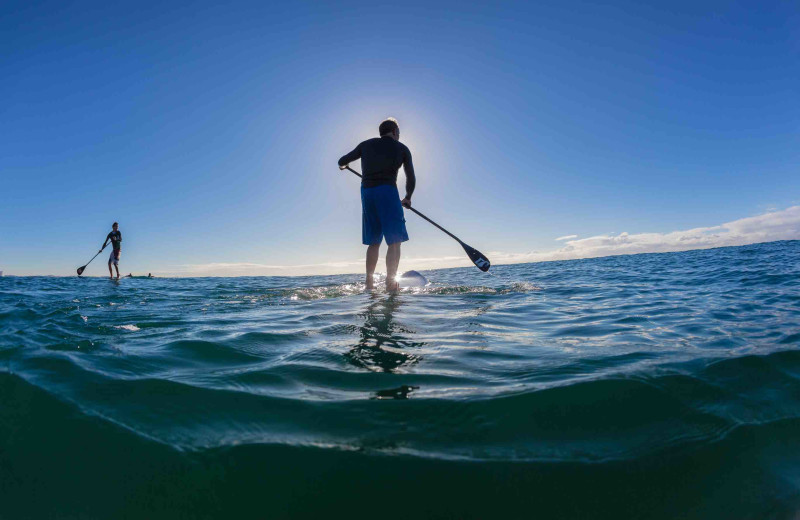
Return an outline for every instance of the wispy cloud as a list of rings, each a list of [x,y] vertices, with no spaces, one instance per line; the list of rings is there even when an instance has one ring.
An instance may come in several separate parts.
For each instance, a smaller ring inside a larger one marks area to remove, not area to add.
[[[549,252],[511,253],[506,254],[500,253],[492,259],[494,263],[506,262],[511,263],[588,258],[614,255],[659,252],[672,252],[696,249],[743,245],[768,241],[800,239],[800,206],[794,206],[787,209],[741,219],[719,225],[662,233],[644,233],[630,234],[626,232],[618,234],[601,235],[575,240],[569,240],[564,247]]]
[[[653,252],[670,252],[728,246],[743,245],[768,241],[800,239],[800,205],[781,210],[745,218],[718,225],[663,233],[624,233],[603,235],[577,239],[577,235],[567,235],[556,240],[566,241],[564,246],[554,251],[518,253],[493,251],[487,255],[495,265],[554,260],[561,260]],[[188,276],[302,275],[351,273],[363,270],[364,259],[360,259],[301,265],[275,265],[245,262],[235,263],[215,263],[175,266],[175,270],[168,274]],[[447,257],[425,258],[403,257],[401,268],[421,270],[472,265],[466,256],[449,256]]]

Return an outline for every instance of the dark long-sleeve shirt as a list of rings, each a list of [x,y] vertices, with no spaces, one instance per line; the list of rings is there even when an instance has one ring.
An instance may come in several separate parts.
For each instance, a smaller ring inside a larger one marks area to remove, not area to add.
[[[396,185],[398,172],[402,164],[406,177],[406,197],[410,198],[415,188],[416,180],[410,150],[403,144],[389,136],[384,136],[367,140],[359,144],[354,150],[340,158],[339,165],[343,166],[360,158],[362,166],[362,186],[368,188],[383,185]]]

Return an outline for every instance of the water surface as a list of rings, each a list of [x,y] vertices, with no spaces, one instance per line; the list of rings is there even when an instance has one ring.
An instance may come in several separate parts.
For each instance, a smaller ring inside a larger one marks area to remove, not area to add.
[[[303,517],[338,512],[354,517],[530,518],[535,517],[624,518],[792,518],[800,506],[800,241],[709,250],[493,267],[491,276],[472,268],[422,272],[434,283],[396,295],[365,293],[360,276],[151,279],[0,277],[0,517]]]

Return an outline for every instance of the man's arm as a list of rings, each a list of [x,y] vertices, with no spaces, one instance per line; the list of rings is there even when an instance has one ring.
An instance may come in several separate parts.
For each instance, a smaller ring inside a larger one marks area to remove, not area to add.
[[[338,164],[341,170],[342,169],[351,162],[361,158],[361,144],[359,144],[354,150],[343,156],[339,159]]]
[[[106,247],[111,235],[111,233],[109,233],[106,238],[103,245],[102,246],[100,252]]]
[[[406,178],[406,194],[402,204],[409,209],[411,206],[411,197],[415,189],[416,179],[411,155],[410,151],[406,148],[405,158],[403,164],[403,166]]]

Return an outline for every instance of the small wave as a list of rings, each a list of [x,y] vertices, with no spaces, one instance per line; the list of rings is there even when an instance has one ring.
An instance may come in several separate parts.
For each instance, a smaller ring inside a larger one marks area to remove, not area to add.
[[[366,289],[365,284],[344,284],[332,286],[314,287],[290,290],[289,297],[292,300],[315,300],[325,298],[333,298],[353,295],[363,293]]]
[[[253,304],[259,300],[282,299],[287,299],[291,301],[309,301],[330,298],[335,298],[360,294],[366,291],[366,286],[362,283],[354,283],[350,284],[341,284],[293,288],[284,288],[270,289],[258,295],[249,297],[249,299]]]
[[[256,296],[249,296],[247,300],[255,304],[258,300],[281,299],[287,299],[291,301],[309,301],[332,298],[338,298],[368,293],[365,283],[351,283],[295,288],[285,288],[271,289]],[[508,285],[495,288],[487,286],[436,284],[429,284],[424,287],[407,287],[400,290],[399,294],[451,295],[466,294],[495,294],[502,295],[516,293],[524,293],[543,290],[541,286],[528,282],[515,282]],[[376,286],[377,293],[383,293],[383,285],[379,282]],[[225,303],[242,303],[241,299],[234,301],[228,301]]]
[[[540,286],[527,282],[516,282],[506,286],[495,288],[484,286],[456,285],[435,285],[424,288],[421,292],[425,294],[438,295],[478,294],[492,294],[503,295],[515,293],[524,293],[543,290]]]
[[[133,324],[128,324],[124,325],[114,326],[113,328],[134,332],[142,330],[137,326]]]

